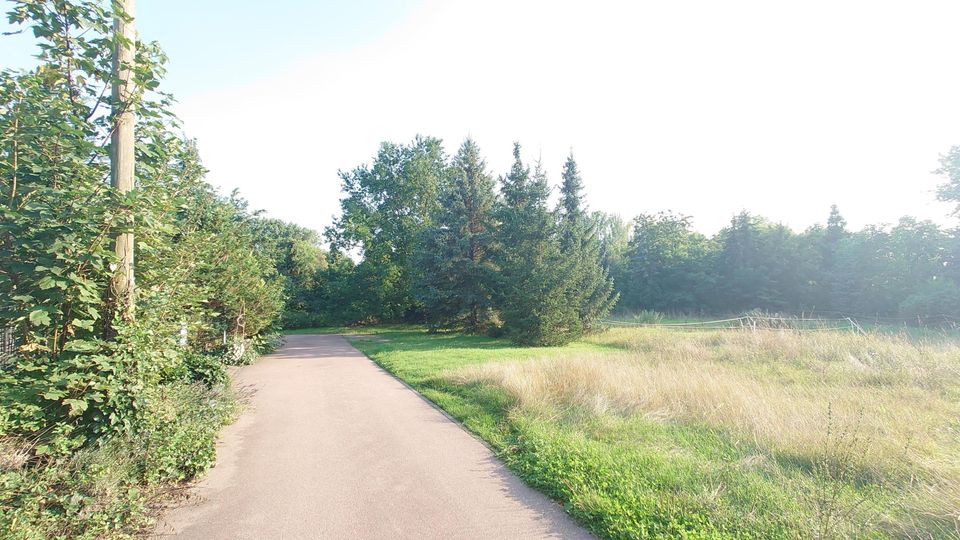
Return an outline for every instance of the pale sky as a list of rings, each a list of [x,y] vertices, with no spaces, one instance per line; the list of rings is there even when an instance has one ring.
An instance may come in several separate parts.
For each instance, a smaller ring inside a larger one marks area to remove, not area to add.
[[[712,234],[743,208],[800,229],[824,220],[835,202],[853,227],[895,221],[905,213],[947,224],[950,207],[935,201],[937,156],[960,142],[960,70],[956,69],[960,47],[960,2],[810,1],[647,1],[367,0],[357,3],[278,0],[270,3],[233,1],[138,0],[139,23],[145,39],[159,39],[171,56],[171,84],[187,134],[197,139],[212,182],[227,191],[235,187],[269,215],[321,230],[338,210],[338,171],[372,160],[381,141],[408,142],[418,133],[442,138],[451,154],[468,134],[477,141],[495,175],[508,170],[512,140],[521,141],[528,161],[540,156],[556,184],[565,155],[573,149],[584,178],[590,208],[625,216],[668,209],[693,216],[696,228]]]

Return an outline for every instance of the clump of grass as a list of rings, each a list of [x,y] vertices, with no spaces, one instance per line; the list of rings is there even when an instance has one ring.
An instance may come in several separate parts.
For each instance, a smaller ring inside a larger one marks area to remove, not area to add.
[[[960,437],[960,346],[947,340],[920,342],[901,336],[831,332],[800,333],[793,331],[722,331],[682,332],[654,329],[614,330],[593,339],[596,343],[620,346],[622,353],[587,352],[530,361],[496,362],[464,367],[447,376],[457,384],[488,384],[506,391],[521,412],[581,426],[591,418],[614,416],[633,422],[706,427],[722,432],[734,445],[771,458],[756,460],[767,476],[800,477],[796,497],[822,490],[805,502],[815,524],[806,534],[825,537],[866,524],[861,509],[876,507],[878,529],[891,534],[911,536],[935,529],[945,534],[960,523]]]
[[[7,472],[14,472],[25,466],[29,461],[32,454],[32,445],[25,440],[9,436],[0,437],[0,473]]]
[[[651,310],[641,310],[630,315],[631,322],[642,324],[659,324],[663,322],[664,318],[664,314]]]

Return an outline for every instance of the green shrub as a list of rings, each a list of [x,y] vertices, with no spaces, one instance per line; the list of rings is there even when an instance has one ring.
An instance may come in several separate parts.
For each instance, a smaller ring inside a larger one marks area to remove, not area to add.
[[[137,530],[149,501],[164,490],[158,484],[191,478],[212,463],[216,432],[233,411],[222,358],[214,353],[225,332],[236,340],[252,344],[241,361],[248,363],[268,343],[256,336],[273,326],[283,304],[283,285],[271,258],[255,240],[256,215],[238,195],[223,196],[207,183],[195,144],[183,138],[169,109],[171,97],[158,90],[166,58],[156,44],[137,42],[131,109],[136,110],[136,190],[120,195],[103,182],[110,172],[109,145],[115,115],[105,114],[101,97],[109,94],[113,45],[112,20],[123,15],[107,0],[67,0],[55,2],[13,2],[6,18],[36,40],[39,61],[33,70],[0,70],[0,177],[16,179],[0,185],[0,329],[14,329],[18,350],[0,372],[0,491],[0,538],[100,538]],[[117,262],[113,238],[129,231],[136,237],[136,311],[123,313],[110,288]]]
[[[227,381],[227,375],[225,366],[221,358],[217,355],[193,351],[189,351],[184,354],[182,374],[182,378],[189,381],[203,383],[210,387],[217,385],[221,385]]]
[[[21,438],[0,438],[0,454],[21,458],[0,460],[0,539],[50,539],[120,537],[142,531],[150,526],[147,510],[150,505],[165,494],[164,483],[189,479],[209,468],[214,460],[214,442],[220,428],[233,417],[237,409],[235,398],[223,385],[216,386],[172,384],[160,387],[150,407],[138,414],[131,434],[105,437],[88,447],[67,455],[37,458],[35,449]]]
[[[313,328],[327,325],[327,317],[319,314],[310,313],[305,311],[293,310],[287,310],[282,314],[281,324],[284,329],[292,329]]]
[[[900,314],[905,317],[915,318],[918,323],[929,324],[936,324],[953,320],[960,311],[960,287],[951,281],[941,280],[936,280],[929,282],[918,288],[916,292],[907,297],[899,306]]]
[[[237,409],[237,405],[233,395],[225,385],[216,385],[211,388],[202,384],[187,385],[176,384],[163,387],[150,412],[145,414],[134,440],[142,455],[142,473],[145,481],[152,483],[186,480],[206,470],[215,461],[215,441],[221,427],[232,419]]]

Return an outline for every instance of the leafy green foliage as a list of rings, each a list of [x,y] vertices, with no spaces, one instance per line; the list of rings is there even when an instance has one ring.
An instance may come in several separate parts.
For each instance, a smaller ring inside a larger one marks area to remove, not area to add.
[[[40,461],[4,459],[0,469],[0,537],[31,539],[76,539],[126,536],[130,532],[150,530],[149,507],[161,499],[166,491],[164,483],[186,479],[207,469],[213,462],[214,443],[220,428],[236,413],[236,401],[220,389],[208,389],[203,385],[186,385],[177,383],[162,387],[150,404],[154,410],[150,422],[140,427],[136,434],[105,439],[100,443],[60,459]],[[5,456],[29,456],[31,447],[28,443],[0,437],[0,452]]]
[[[269,258],[283,282],[285,302],[281,324],[286,328],[309,327],[323,322],[314,314],[323,310],[323,306],[317,303],[317,291],[320,285],[321,272],[328,268],[327,255],[320,246],[320,241],[316,232],[297,225],[274,219],[258,219],[253,222],[254,241],[259,251]]]
[[[955,215],[960,215],[960,146],[953,146],[946,155],[942,155],[940,161],[941,167],[934,172],[945,177],[945,182],[940,185],[937,194],[939,199],[943,201],[956,203],[957,207],[954,211]]]
[[[146,501],[143,489],[158,483],[185,479],[208,467],[213,457],[213,438],[228,415],[231,400],[223,396],[225,361],[245,361],[256,352],[260,335],[271,327],[283,304],[282,285],[269,252],[254,242],[256,219],[241,198],[220,196],[208,185],[194,144],[176,134],[177,120],[168,112],[170,97],[158,91],[165,57],[155,44],[138,43],[133,73],[136,88],[132,102],[113,105],[132,108],[137,115],[136,188],[123,196],[110,189],[108,151],[114,116],[104,101],[111,86],[112,17],[124,17],[113,4],[93,0],[12,2],[8,19],[31,29],[40,48],[39,65],[29,72],[0,71],[0,328],[12,328],[20,348],[0,373],[0,440],[24,448],[24,462],[3,473],[0,483],[0,535],[16,534],[28,537],[98,537],[133,524]],[[137,310],[135,321],[116,317],[107,293],[117,262],[111,241],[120,232],[132,232],[136,238]],[[109,476],[122,488],[97,493],[96,483]],[[120,463],[99,463],[115,452],[127,453]]]
[[[636,217],[625,264],[615,272],[617,287],[623,298],[620,306],[628,310],[650,309],[666,312],[700,312],[727,313],[753,310],[875,316],[907,322],[937,324],[955,322],[958,314],[954,291],[957,286],[957,232],[944,230],[931,222],[905,218],[893,227],[869,226],[858,232],[848,232],[845,221],[835,206],[831,210],[826,226],[815,226],[798,235],[782,224],[774,224],[745,212],[733,217],[729,226],[710,239],[691,230],[689,218],[667,214]]]
[[[627,249],[626,262],[618,268],[614,278],[622,292],[621,305],[642,306],[652,310],[695,310],[700,307],[700,302],[713,283],[708,271],[712,247],[707,238],[693,231],[689,217],[665,213],[654,215],[643,214],[635,219],[633,233]]]
[[[581,180],[572,156],[566,163],[559,207],[554,213],[547,209],[549,190],[545,173],[539,165],[532,176],[520,159],[517,145],[513,169],[501,182],[501,200],[496,200],[493,181],[475,143],[468,139],[448,166],[436,139],[418,138],[408,147],[384,143],[373,165],[342,174],[345,196],[341,202],[342,215],[326,233],[332,245],[327,267],[318,272],[314,287],[300,303],[307,311],[297,316],[296,326],[315,324],[364,323],[383,321],[426,321],[436,329],[459,329],[477,333],[489,330],[506,334],[518,343],[538,345],[565,343],[596,328],[617,300],[605,262],[621,256],[626,248],[626,228],[621,222],[618,229],[619,252],[599,238],[609,230],[586,211]],[[346,254],[350,250],[359,250],[357,264]]]
[[[333,272],[347,272],[330,276],[342,286],[340,291],[326,290],[347,303],[330,304],[338,318],[356,321],[377,320],[397,320],[414,315],[419,310],[412,291],[414,276],[412,261],[418,236],[431,225],[438,208],[446,164],[440,140],[418,137],[409,145],[384,143],[372,165],[341,173],[344,197],[341,201],[341,215],[326,232],[334,259],[352,251],[358,251],[362,258],[358,265],[343,263],[333,266]]]

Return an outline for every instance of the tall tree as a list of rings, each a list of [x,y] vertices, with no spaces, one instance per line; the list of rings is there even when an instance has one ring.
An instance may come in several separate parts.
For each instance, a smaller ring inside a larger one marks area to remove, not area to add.
[[[333,253],[353,253],[362,259],[353,270],[351,289],[357,293],[350,301],[355,305],[350,311],[360,320],[394,320],[415,316],[418,308],[412,292],[414,273],[411,259],[419,236],[432,222],[433,216],[438,210],[446,159],[439,139],[418,136],[410,145],[383,143],[372,165],[363,165],[341,175],[344,196],[341,201],[341,215],[326,232]]]
[[[732,219],[730,225],[719,233],[721,246],[717,261],[717,272],[720,288],[714,302],[717,309],[739,311],[762,307],[768,304],[771,292],[769,285],[770,277],[769,262],[762,257],[761,236],[761,229],[767,225],[763,220],[743,211]]]
[[[559,210],[564,221],[569,221],[571,224],[582,220],[586,212],[583,193],[583,182],[577,164],[571,151],[565,163],[562,174],[561,197]]]
[[[570,285],[562,271],[565,262],[561,255],[556,225],[548,205],[550,191],[546,176],[538,163],[532,175],[521,159],[519,143],[515,143],[513,151],[514,161],[510,172],[501,179],[501,195],[496,214],[499,225],[497,262],[500,270],[496,298],[505,336],[522,345],[553,345],[565,343],[573,337],[568,330],[576,326],[576,312],[566,301]]]
[[[624,271],[627,260],[627,252],[629,248],[630,232],[630,226],[618,214],[608,214],[598,211],[592,216],[598,228],[604,267],[608,270],[616,283],[616,276],[621,275]]]
[[[939,199],[946,202],[951,202],[956,204],[954,215],[960,216],[960,146],[953,146],[946,155],[941,155],[940,160],[941,167],[934,172],[945,177],[945,182],[939,186],[937,194]]]
[[[468,137],[461,146],[448,171],[448,181],[442,196],[442,207],[433,226],[427,229],[423,236],[423,243],[419,256],[421,275],[417,293],[423,305],[428,319],[435,328],[460,328],[469,333],[485,332],[493,323],[493,286],[496,270],[493,258],[495,249],[494,194],[494,180],[486,170],[486,165],[475,142]]]
[[[568,290],[567,303],[577,314],[569,333],[576,336],[596,328],[616,303],[618,297],[613,292],[613,283],[604,267],[597,223],[588,217],[583,191],[583,183],[575,160],[571,152],[564,165],[557,216],[561,251],[564,256],[561,271],[571,286]]]
[[[704,300],[712,289],[713,279],[710,264],[713,253],[712,244],[706,237],[693,231],[690,217],[664,212],[655,215],[643,214],[634,219],[634,231],[627,250],[628,271],[624,271],[622,280],[616,284],[623,297],[621,301],[626,307],[637,309],[698,311],[704,309]]]
[[[831,243],[836,243],[847,234],[847,222],[840,213],[837,204],[832,204],[830,210],[830,212],[827,223],[827,235]]]
[[[815,262],[817,267],[812,278],[813,298],[813,306],[816,310],[825,311],[836,311],[838,304],[835,293],[840,277],[836,274],[837,259],[839,252],[842,248],[842,243],[848,236],[847,223],[835,204],[830,207],[830,212],[825,229],[819,225],[809,229],[804,236],[804,240],[816,246],[815,254],[820,258]]]
[[[327,255],[320,246],[318,234],[314,231],[294,224],[275,219],[256,217],[251,223],[256,249],[264,256],[271,260],[284,284],[285,304],[282,322],[285,328],[317,326],[328,322],[319,314],[326,310],[317,305],[318,287],[318,278],[321,272],[327,268]]]

